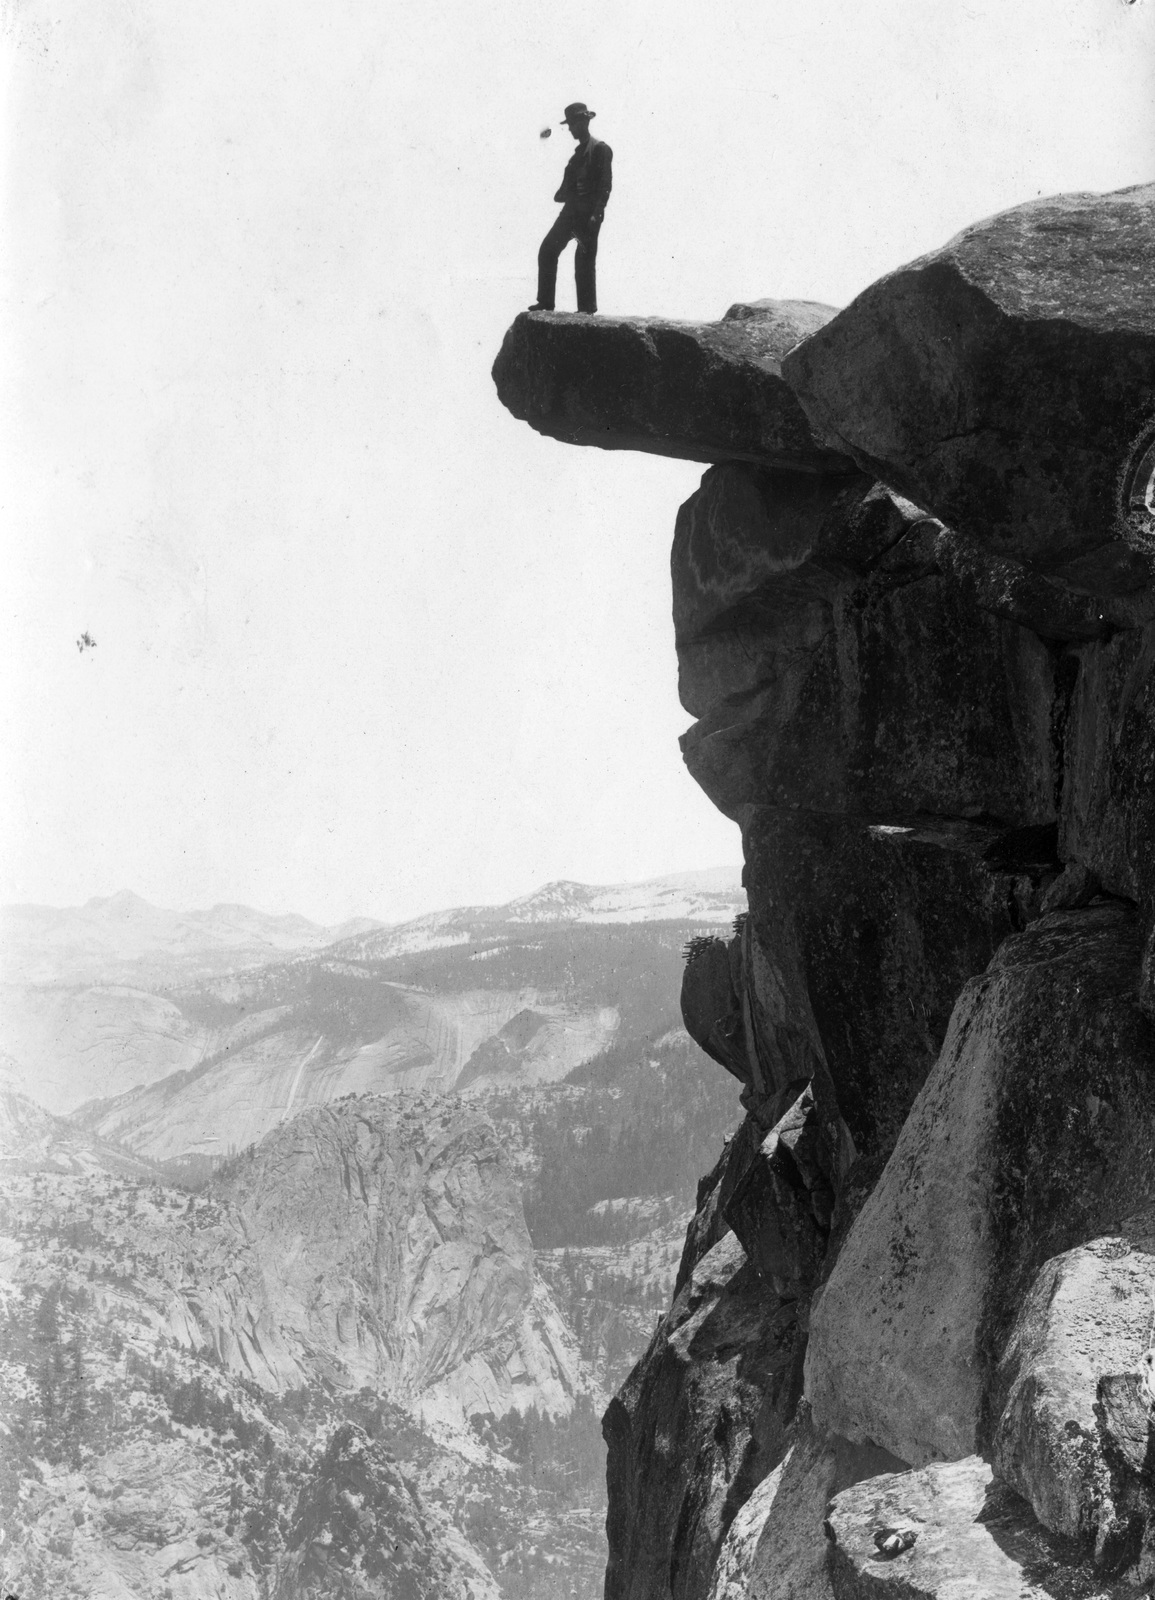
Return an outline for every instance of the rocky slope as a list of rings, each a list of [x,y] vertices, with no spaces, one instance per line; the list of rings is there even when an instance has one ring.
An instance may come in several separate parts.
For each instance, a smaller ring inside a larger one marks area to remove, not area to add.
[[[870,288],[838,315],[788,302],[735,307],[718,325],[519,316],[494,367],[500,395],[515,415],[570,443],[646,449],[714,463],[676,519],[672,564],[680,694],[695,721],[682,742],[690,773],[742,828],[750,911],[731,939],[695,941],[685,975],[682,1012],[698,1042],[742,1085],[747,1119],[699,1190],[671,1306],[606,1416],[610,1482],[608,1600],[825,1600],[872,1595],[1088,1596],[1140,1592],[1155,1578],[1155,1511],[1142,1346],[1150,1338],[1155,1183],[1155,441],[1155,187],[1034,202],[981,224]]]
[[[234,947],[234,970],[191,983],[183,942],[191,925],[218,915],[194,913],[180,918],[145,907],[124,932],[108,901],[84,909],[83,928],[144,948],[157,988],[92,981],[63,983],[9,984],[0,998],[0,1047],[6,1055],[3,1082],[60,1115],[84,1108],[84,1123],[101,1136],[127,1142],[150,1159],[207,1166],[255,1141],[297,1111],[349,1094],[556,1082],[617,1039],[657,1036],[658,1010],[667,1015],[681,945],[697,931],[727,927],[746,904],[736,870],[720,869],[610,888],[558,882],[502,907],[458,908],[386,930],[370,925],[318,951],[253,964],[247,947]],[[16,908],[54,926],[74,914]],[[282,934],[302,940],[304,919],[289,918]],[[16,964],[28,950],[14,936],[5,953]]]
[[[219,1158],[256,1140],[301,1110],[328,1103],[348,1093],[470,1092],[557,1082],[614,1043],[629,1044],[658,1036],[678,1022],[674,1005],[681,946],[704,925],[663,921],[633,924],[536,923],[493,928],[459,942],[379,957],[371,950],[322,955],[239,974],[171,996],[182,1016],[216,1044],[195,1065],[113,1098],[89,1103],[74,1112],[89,1129],[160,1161]]]
[[[131,1597],[358,1595],[496,1600],[538,1580],[540,1540],[551,1552],[538,1592],[550,1594],[554,1559],[583,1586],[600,1570],[597,1532],[548,1485],[534,1485],[503,1449],[523,1413],[552,1445],[541,1470],[593,1429],[601,1398],[535,1264],[515,1179],[487,1118],[459,1102],[353,1100],[296,1119],[195,1196],[174,1189],[62,1121],[10,1098],[0,1168],[0,1411],[5,1581],[17,1591]],[[504,1420],[502,1437],[479,1438],[477,1416]],[[538,1544],[518,1533],[517,1505],[536,1523]]]
[[[10,1566],[0,1571],[19,1591],[112,1594],[123,1600],[202,1596],[453,1595],[509,1600],[595,1600],[605,1567],[605,1449],[599,1422],[607,1394],[629,1371],[671,1292],[697,1167],[710,1160],[737,1113],[736,1085],[702,1075],[699,1051],[671,1022],[677,993],[667,988],[656,1039],[614,1048],[559,1085],[477,1085],[467,1098],[408,1093],[344,1099],[294,1116],[193,1192],[168,1186],[159,1168],[10,1092],[0,1098],[0,1359],[1,1497]]]

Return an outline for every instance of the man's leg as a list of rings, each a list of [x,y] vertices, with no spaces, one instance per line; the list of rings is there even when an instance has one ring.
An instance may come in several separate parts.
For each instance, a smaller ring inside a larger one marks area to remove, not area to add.
[[[575,271],[578,312],[590,314],[597,312],[596,286],[596,256],[600,224],[586,217],[575,228],[577,243],[575,254]]]
[[[573,219],[564,208],[543,240],[538,253],[538,276],[537,305],[544,309],[553,309],[555,304],[557,267],[560,254],[574,234]]]

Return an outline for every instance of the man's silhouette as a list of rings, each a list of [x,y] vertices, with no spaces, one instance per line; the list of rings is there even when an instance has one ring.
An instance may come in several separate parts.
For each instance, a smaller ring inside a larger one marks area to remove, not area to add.
[[[577,142],[577,149],[566,166],[562,183],[554,198],[564,207],[539,249],[537,301],[530,310],[554,310],[558,257],[571,239],[576,240],[575,269],[578,312],[593,313],[597,312],[595,263],[599,230],[612,185],[612,151],[606,143],[591,136],[589,124],[595,113],[578,101],[565,107],[564,122]]]

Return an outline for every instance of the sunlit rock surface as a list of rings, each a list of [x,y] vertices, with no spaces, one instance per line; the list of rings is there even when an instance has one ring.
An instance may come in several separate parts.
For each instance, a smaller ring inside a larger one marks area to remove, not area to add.
[[[989,1441],[994,1373],[1016,1313],[1040,1265],[1051,1256],[1112,1229],[1113,1222],[1155,1196],[1155,1038],[1137,1003],[1139,949],[1136,919],[1118,904],[1050,915],[1005,943],[985,976],[965,986],[939,1060],[912,1109],[885,1172],[856,1220],[812,1315],[806,1386],[818,1423],[854,1438],[874,1440],[915,1465],[973,1454]]]
[[[1155,1505],[1145,1474],[1149,1404],[1139,1391],[1140,1352],[1146,1349],[1151,1333],[1155,1288],[1155,1214],[1149,1212],[1124,1221],[1118,1233],[1091,1241],[1046,1263],[1022,1303],[998,1368],[993,1413],[1001,1409],[991,1455],[1000,1479],[1026,1499],[1041,1522],[1058,1535],[1093,1542],[1098,1554],[1135,1559]],[[1113,1432],[1111,1394],[1125,1396],[1126,1409],[1134,1414],[1142,1437],[1137,1458],[1128,1474]]]
[[[1036,200],[969,227],[940,249],[880,280],[790,355],[782,368],[820,436],[891,485],[993,550],[1065,576],[1074,586],[1111,596],[1147,586],[1151,578],[1150,496],[1155,467],[1155,287],[1149,267],[1155,247],[1155,184],[1104,195],[1079,194]]]
[[[1090,1560],[1051,1536],[1037,1523],[1024,1503],[992,1479],[991,1468],[976,1455],[952,1462],[866,1480],[835,1495],[828,1518],[833,1595],[840,1600],[994,1600],[1121,1600],[1135,1589],[1125,1584],[1106,1586]],[[889,1527],[916,1535],[910,1548],[889,1559],[879,1551],[876,1534]]]
[[[578,1353],[536,1271],[517,1184],[486,1117],[443,1100],[408,1106],[351,1100],[298,1117],[243,1158],[213,1191],[237,1218],[247,1249],[228,1237],[217,1244],[222,1274],[238,1283],[237,1299],[212,1327],[228,1365],[244,1365],[260,1380],[286,1385],[320,1366],[354,1389],[369,1383],[430,1417],[461,1426],[474,1411],[502,1415],[512,1408],[567,1412],[579,1385]]]

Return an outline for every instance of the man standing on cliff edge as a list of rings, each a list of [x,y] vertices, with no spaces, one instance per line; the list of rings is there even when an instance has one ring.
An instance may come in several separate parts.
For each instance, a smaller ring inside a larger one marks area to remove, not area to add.
[[[577,310],[591,315],[597,311],[595,269],[598,235],[612,184],[610,146],[590,134],[590,121],[595,114],[579,101],[565,107],[564,122],[577,142],[577,149],[567,164],[561,185],[554,198],[564,207],[543,241],[539,250],[537,300],[530,311],[554,310],[558,258],[571,239],[576,239],[575,262]]]

